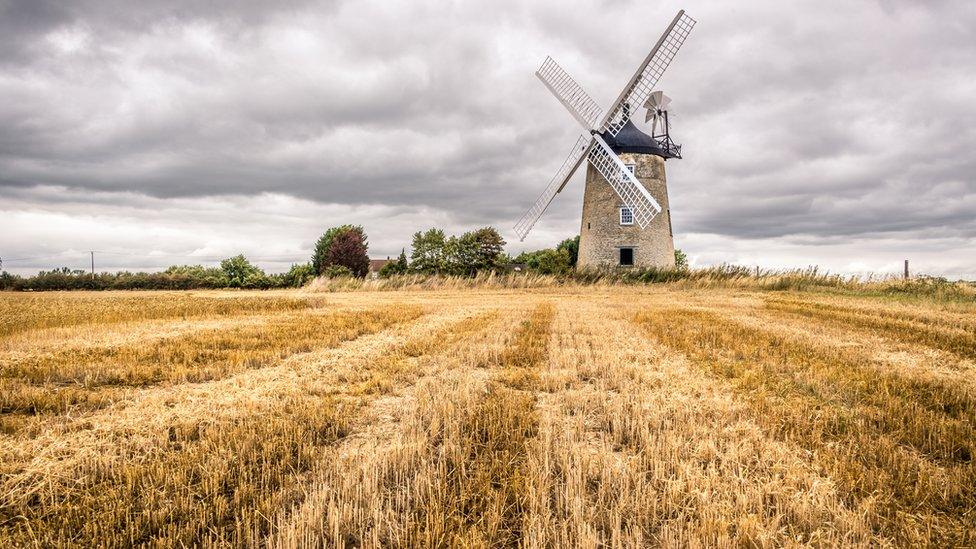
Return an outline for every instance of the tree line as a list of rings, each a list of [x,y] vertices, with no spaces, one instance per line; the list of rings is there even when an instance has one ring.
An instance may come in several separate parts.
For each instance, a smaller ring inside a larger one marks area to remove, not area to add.
[[[91,274],[86,271],[64,268],[40,272],[36,275],[25,277],[4,272],[0,273],[0,290],[107,290],[150,289],[173,290],[223,288],[267,289],[303,286],[317,276],[332,278],[347,277],[366,277],[369,273],[368,239],[363,227],[356,225],[340,225],[326,230],[316,242],[310,262],[293,264],[286,273],[267,273],[252,263],[242,254],[222,260],[218,266],[176,265],[159,272],[120,272]],[[457,235],[447,235],[442,229],[432,228],[412,234],[409,259],[404,248],[397,259],[387,262],[378,272],[379,277],[389,277],[407,274],[468,277],[489,271],[509,271],[516,268],[547,275],[564,275],[574,270],[578,259],[579,235],[562,241],[556,247],[521,253],[513,258],[504,251],[505,241],[494,227],[484,227]],[[687,267],[687,259],[679,249],[675,252],[679,269]]]

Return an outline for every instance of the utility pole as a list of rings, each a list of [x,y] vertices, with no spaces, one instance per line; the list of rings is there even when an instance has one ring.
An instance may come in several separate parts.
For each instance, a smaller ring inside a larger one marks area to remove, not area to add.
[[[91,262],[91,278],[94,282],[94,252],[90,250]]]
[[[907,280],[909,279],[909,260],[905,258],[904,263],[904,279]]]

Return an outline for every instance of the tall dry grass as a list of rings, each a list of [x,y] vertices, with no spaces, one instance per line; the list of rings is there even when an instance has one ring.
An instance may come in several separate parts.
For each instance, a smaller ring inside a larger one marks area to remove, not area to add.
[[[778,270],[761,270],[731,265],[696,269],[637,269],[628,271],[595,269],[571,271],[560,275],[546,275],[533,272],[481,272],[472,277],[439,275],[409,274],[376,279],[340,278],[316,278],[305,288],[309,293],[365,291],[445,291],[469,289],[527,289],[640,286],[662,284],[679,290],[702,289],[731,289],[779,292],[817,292],[885,298],[910,302],[937,302],[959,305],[970,312],[976,310],[976,282],[952,281],[936,277],[920,277],[905,279],[892,275],[842,275],[821,271],[817,268]]]

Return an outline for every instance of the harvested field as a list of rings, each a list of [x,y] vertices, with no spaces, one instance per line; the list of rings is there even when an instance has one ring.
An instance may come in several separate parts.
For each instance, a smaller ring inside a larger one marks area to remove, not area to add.
[[[862,293],[689,287],[661,285],[407,291],[0,294],[0,546],[524,546],[975,546],[976,526],[976,302],[925,296],[909,299]]]

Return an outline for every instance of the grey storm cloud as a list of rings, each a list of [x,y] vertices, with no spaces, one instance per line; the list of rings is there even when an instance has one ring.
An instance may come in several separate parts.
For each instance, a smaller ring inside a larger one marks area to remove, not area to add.
[[[46,187],[62,188],[75,199],[119,193],[119,200],[285,195],[323,204],[425,208],[446,212],[461,225],[508,224],[528,205],[563,160],[577,127],[531,73],[550,53],[601,103],[612,98],[680,6],[700,22],[660,84],[674,99],[673,135],[684,145],[685,159],[667,164],[677,231],[744,239],[801,237],[810,243],[839,237],[976,238],[976,77],[976,5],[969,1],[785,2],[601,2],[572,5],[556,1],[433,2],[83,1],[0,0],[0,196],[43,205],[58,204]],[[545,222],[574,231],[579,208],[579,181],[552,206]]]

